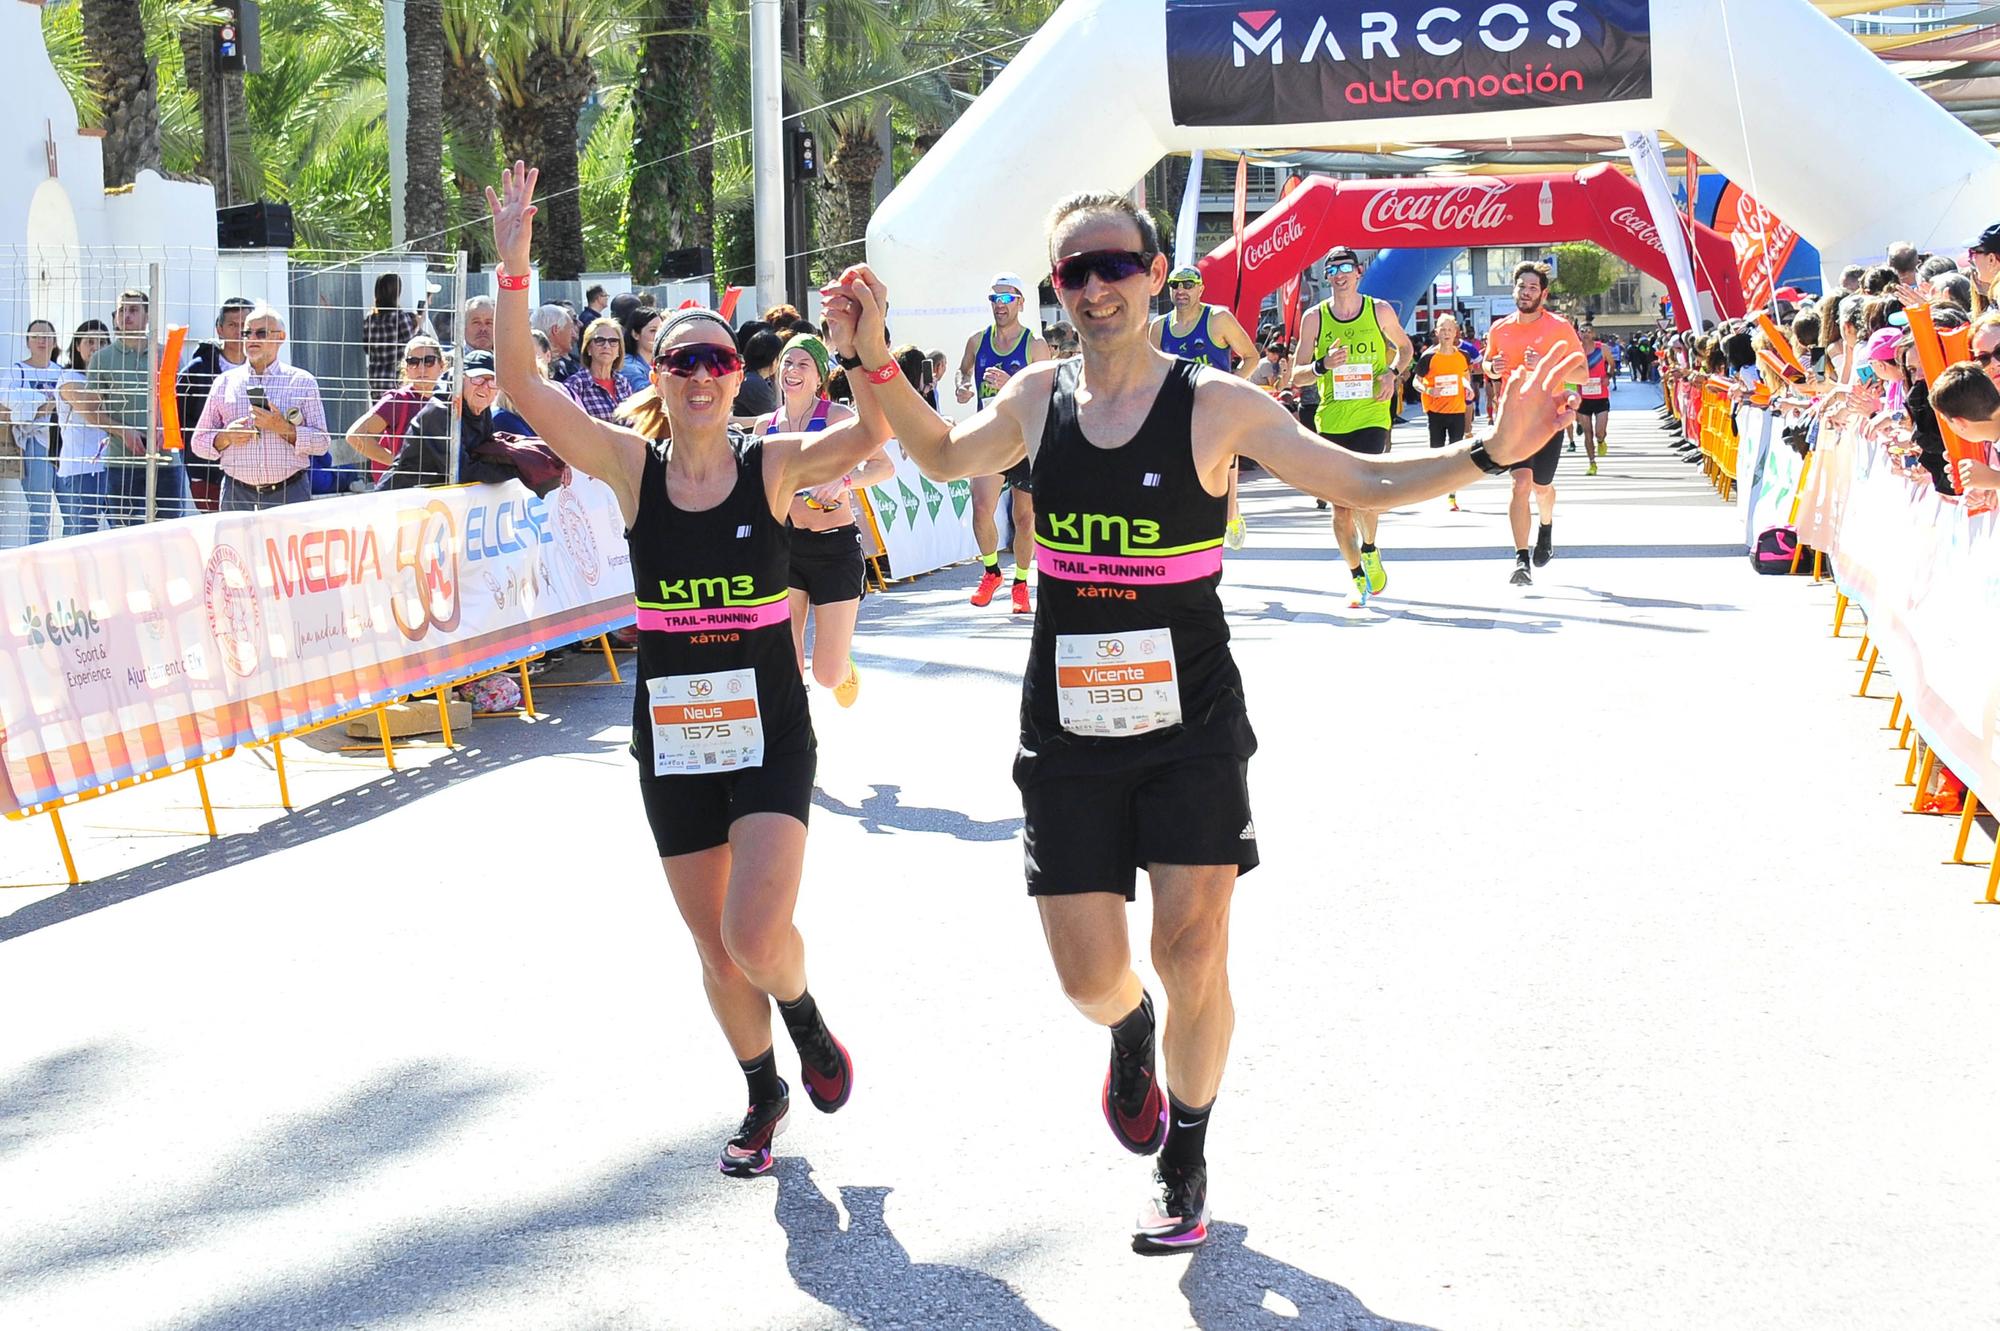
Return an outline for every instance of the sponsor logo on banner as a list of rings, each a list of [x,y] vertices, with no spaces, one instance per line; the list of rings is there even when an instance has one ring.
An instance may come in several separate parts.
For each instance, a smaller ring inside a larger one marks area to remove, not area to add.
[[[1454,0],[1294,0],[1267,8],[1244,9],[1214,0],[1166,0],[1169,95],[1175,122],[1184,125],[1270,125],[1493,111],[1636,100],[1652,95],[1649,0]]]
[[[970,504],[971,494],[970,481],[957,480],[949,483],[948,490],[954,513],[958,518],[963,518]]]
[[[595,588],[602,574],[603,560],[588,515],[572,487],[565,485],[558,492],[556,511],[556,525],[563,545],[586,584]]]
[[[258,671],[260,659],[259,639],[262,630],[259,592],[250,566],[233,546],[218,542],[210,553],[204,571],[204,596],[210,632],[229,671],[246,679]]]
[[[395,566],[397,586],[389,608],[402,635],[411,642],[421,641],[433,628],[448,633],[456,629],[461,615],[458,529],[453,511],[443,500],[434,500],[421,510],[403,510],[399,515]]]
[[[1288,215],[1279,221],[1268,234],[1249,243],[1243,250],[1243,267],[1248,271],[1254,271],[1272,258],[1305,238],[1305,230],[1301,221],[1295,216]]]
[[[1498,185],[1472,184],[1445,189],[1429,188],[1388,188],[1371,195],[1362,209],[1361,223],[1368,231],[1475,231],[1499,229],[1513,219],[1507,198],[1512,186],[1503,183]]]
[[[1620,205],[1611,212],[1608,219],[1612,225],[1623,230],[1656,251],[1663,249],[1660,233],[1647,215],[1628,205]]]
[[[59,646],[86,641],[102,633],[102,624],[94,610],[74,599],[45,607],[30,605],[23,608],[20,617],[20,635],[36,646],[49,645]]]

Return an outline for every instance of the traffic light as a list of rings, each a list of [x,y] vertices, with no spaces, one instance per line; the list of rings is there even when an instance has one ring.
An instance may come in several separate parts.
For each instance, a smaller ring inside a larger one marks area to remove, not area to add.
[[[819,161],[815,136],[809,131],[799,130],[792,132],[791,139],[793,174],[796,179],[816,179],[819,174]]]
[[[261,58],[258,5],[255,0],[218,0],[217,8],[225,11],[226,17],[214,30],[215,53],[218,68],[249,73],[261,72]]]

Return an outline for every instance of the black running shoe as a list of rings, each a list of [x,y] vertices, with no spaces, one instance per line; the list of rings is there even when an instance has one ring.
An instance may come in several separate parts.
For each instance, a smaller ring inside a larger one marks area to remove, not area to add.
[[[1177,1169],[1160,1161],[1154,1169],[1155,1195],[1140,1215],[1132,1244],[1134,1252],[1143,1255],[1164,1255],[1189,1251],[1206,1243],[1209,1214],[1206,1196],[1206,1169],[1202,1163]]]
[[[815,1022],[815,1031],[796,1042],[801,1058],[802,1083],[811,1103],[820,1112],[831,1114],[843,1107],[851,1096],[854,1072],[851,1056],[822,1021]]]
[[[1167,1132],[1168,1100],[1154,1072],[1157,1025],[1141,1051],[1127,1054],[1113,1037],[1110,1062],[1100,1098],[1105,1119],[1119,1143],[1134,1154],[1151,1155],[1159,1149]],[[1141,998],[1149,1020],[1153,1017],[1150,994]]]
[[[1510,579],[1510,585],[1523,587],[1532,585],[1533,579],[1528,564],[1517,561]]]
[[[1536,567],[1545,567],[1553,555],[1552,526],[1542,525],[1539,529],[1536,543],[1533,549],[1533,562]]]
[[[788,1116],[789,1094],[781,1079],[781,1094],[775,1099],[751,1105],[737,1133],[726,1142],[720,1154],[719,1171],[725,1176],[739,1178],[756,1177],[768,1171],[773,1163],[772,1142],[783,1130]]]

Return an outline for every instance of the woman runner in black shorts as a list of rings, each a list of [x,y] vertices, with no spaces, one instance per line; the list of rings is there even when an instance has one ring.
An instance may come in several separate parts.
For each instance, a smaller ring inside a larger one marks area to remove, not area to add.
[[[844,708],[853,705],[861,684],[850,654],[866,573],[851,490],[888,481],[895,469],[886,454],[878,449],[861,467],[829,484],[800,492],[791,499],[789,521],[791,529],[790,608],[793,641],[801,675],[806,671],[805,632],[809,612],[815,621],[812,675]],[[822,339],[810,334],[792,333],[787,339],[779,361],[780,407],[755,425],[755,435],[816,433],[855,416],[852,407],[831,401],[823,394],[831,357]]]
[[[518,161],[488,197],[501,264],[496,332],[500,379],[518,411],[565,461],[613,488],[626,524],[638,610],[638,665],[633,735],[643,803],[671,891],[695,941],[711,1006],[749,1082],[749,1113],[721,1151],[721,1172],[744,1178],[771,1168],[771,1140],[788,1113],[789,1091],[777,1072],[769,1014],[773,998],[800,1055],[803,1084],[815,1107],[829,1114],[844,1105],[852,1089],[852,1061],[828,1029],[807,988],[803,942],[792,922],[800,881],[817,750],[788,625],[789,543],[783,517],[794,492],[831,483],[881,447],[887,432],[876,408],[812,438],[775,434],[753,442],[729,429],[729,413],[743,374],[731,327],[711,310],[687,309],[668,315],[650,348],[651,386],[620,403],[624,425],[596,420],[534,369],[526,289],[535,174]],[[852,347],[851,311],[834,341]]]

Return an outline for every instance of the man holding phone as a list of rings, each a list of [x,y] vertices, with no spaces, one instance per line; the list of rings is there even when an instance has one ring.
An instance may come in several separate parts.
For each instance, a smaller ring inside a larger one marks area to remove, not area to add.
[[[277,362],[286,334],[285,322],[275,311],[260,303],[245,318],[243,334],[248,363],[217,376],[190,444],[197,456],[218,460],[224,475],[219,511],[254,511],[311,498],[309,471],[312,458],[331,449],[317,382],[308,372]]]

